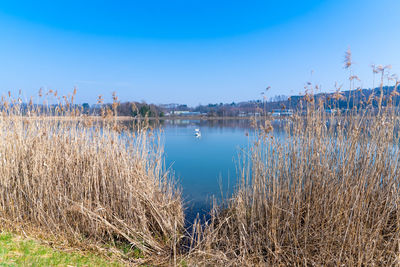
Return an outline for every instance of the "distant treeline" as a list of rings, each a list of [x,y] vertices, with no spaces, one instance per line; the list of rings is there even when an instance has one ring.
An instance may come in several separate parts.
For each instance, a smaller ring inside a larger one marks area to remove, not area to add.
[[[144,102],[123,102],[118,104],[116,107],[116,115],[121,116],[126,116],[135,117],[139,116],[144,117],[163,117],[164,113],[162,109],[158,106],[154,104],[148,104]],[[91,106],[87,103],[82,104],[84,114],[98,115],[102,115],[102,110],[106,109],[113,110],[113,104],[96,104]]]
[[[303,110],[307,105],[303,102],[310,101],[317,103],[323,103],[325,109],[336,109],[343,110],[356,108],[361,109],[367,106],[378,107],[380,100],[383,106],[390,104],[393,106],[398,106],[400,101],[400,96],[395,86],[386,86],[372,89],[362,89],[347,91],[339,91],[331,93],[323,93],[299,95],[289,97],[281,95],[268,100],[253,100],[235,103],[219,103],[204,105],[199,105],[195,107],[190,107],[184,104],[163,104],[159,105],[142,102],[126,102],[110,104],[97,104],[91,105],[84,103],[80,105],[73,104],[81,113],[89,115],[101,115],[108,110],[113,110],[113,115],[135,117],[147,117],[182,116],[186,114],[193,116],[218,117],[234,117],[259,115],[268,114],[277,110]],[[47,113],[55,113],[61,107],[57,105],[48,105],[45,107],[37,104],[38,110],[46,110]],[[22,113],[27,109],[28,104],[20,104]]]

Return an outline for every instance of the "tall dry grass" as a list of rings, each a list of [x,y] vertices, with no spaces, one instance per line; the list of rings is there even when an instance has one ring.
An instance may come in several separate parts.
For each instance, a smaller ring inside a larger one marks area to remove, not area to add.
[[[3,99],[0,120],[0,221],[3,226],[24,228],[31,226],[56,236],[63,236],[73,241],[112,243],[120,242],[131,245],[132,250],[138,249],[142,255],[168,259],[176,251],[183,225],[183,211],[180,193],[177,189],[172,177],[163,166],[162,152],[157,135],[144,126],[136,126],[134,130],[124,131],[114,119],[112,110],[107,110],[108,117],[95,119],[82,117],[77,108],[67,101],[52,108],[52,113],[47,107],[31,104],[27,107],[20,106],[20,101]]]
[[[186,239],[189,250],[178,250],[182,238],[184,219],[180,194],[162,163],[161,148],[156,136],[144,126],[136,125],[134,131],[124,131],[116,119],[117,98],[111,108],[102,110],[102,119],[85,118],[74,106],[72,98],[52,108],[45,108],[31,104],[26,108],[21,106],[19,100],[2,100],[0,124],[0,221],[8,227],[33,227],[74,240],[84,240],[107,243],[119,242],[128,243],[150,257],[163,257],[162,263],[175,265],[182,259],[194,265],[229,266],[280,265],[351,266],[384,265],[400,265],[400,150],[399,143],[400,117],[397,107],[392,107],[392,98],[399,94],[395,90],[388,96],[383,95],[384,67],[381,67],[381,92],[355,105],[355,93],[347,103],[355,108],[338,114],[328,114],[325,109],[334,107],[334,101],[344,101],[339,89],[330,100],[316,102],[312,93],[304,97],[305,107],[285,122],[283,138],[274,133],[273,122],[266,118],[258,129],[257,141],[243,158],[237,189],[226,205],[214,206],[209,221],[202,225],[199,220],[194,223],[192,236]],[[354,89],[354,74],[350,71],[350,89]],[[352,62],[347,62],[345,67],[350,68]]]
[[[381,107],[382,98],[392,96],[378,96],[379,108],[368,105],[361,111],[354,110],[335,115],[325,113],[326,104],[322,102],[315,104],[313,96],[307,95],[305,99],[308,107],[306,114],[299,112],[287,121],[283,138],[277,138],[273,131],[271,122],[267,120],[259,129],[257,141],[248,154],[243,157],[243,167],[237,191],[225,206],[215,207],[211,214],[211,218],[205,225],[195,224],[190,253],[195,261],[205,265],[251,266],[255,265],[288,266],[300,265],[315,266],[391,266],[400,264],[400,150],[399,143],[400,117],[393,106]]]

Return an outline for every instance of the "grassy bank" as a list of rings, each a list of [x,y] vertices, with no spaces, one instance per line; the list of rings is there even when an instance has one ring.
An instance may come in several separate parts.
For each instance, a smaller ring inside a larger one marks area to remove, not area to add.
[[[54,249],[47,245],[42,244],[37,240],[26,238],[6,232],[2,232],[0,235],[0,266],[123,266],[122,263],[91,254],[84,254],[73,251],[62,251]]]

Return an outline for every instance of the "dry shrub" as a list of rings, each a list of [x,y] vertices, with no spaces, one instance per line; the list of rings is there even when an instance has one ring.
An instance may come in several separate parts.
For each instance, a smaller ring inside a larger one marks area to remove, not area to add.
[[[183,211],[180,193],[173,182],[171,175],[164,170],[158,135],[144,127],[137,127],[133,130],[122,131],[120,125],[111,118],[99,118],[93,119],[75,116],[80,112],[70,107],[70,112],[61,111],[65,106],[59,105],[56,109],[63,117],[45,115],[41,106],[30,106],[28,109],[17,104],[7,106],[4,101],[0,126],[0,220],[21,226],[32,225],[55,235],[61,234],[73,240],[86,240],[90,242],[118,242],[129,243],[132,247],[140,250],[143,255],[154,255],[169,258],[179,240],[183,225]]]
[[[278,138],[265,127],[260,130],[257,141],[251,150],[249,158],[242,170],[242,178],[237,190],[227,206],[214,209],[210,221],[204,226],[194,225],[196,239],[193,243],[191,253],[194,260],[203,264],[230,265],[240,266],[247,265],[289,265],[344,266],[397,265],[400,255],[400,218],[399,195],[400,161],[399,140],[400,118],[391,108],[377,110],[370,107],[363,111],[354,111],[340,115],[327,115],[322,108],[315,108],[310,102],[307,114],[298,114],[288,120],[283,138]]]

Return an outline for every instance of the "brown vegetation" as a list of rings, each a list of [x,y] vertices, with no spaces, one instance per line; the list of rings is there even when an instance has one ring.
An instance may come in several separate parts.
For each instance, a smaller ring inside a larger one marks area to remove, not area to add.
[[[169,175],[162,167],[161,148],[156,136],[143,125],[135,125],[134,130],[125,131],[116,120],[117,104],[101,111],[103,118],[81,116],[68,99],[48,116],[38,106],[30,105],[29,109],[21,111],[18,101],[3,101],[0,127],[0,221],[9,227],[21,227],[30,226],[75,240],[116,244],[122,242],[152,258],[161,258],[163,263],[176,265],[181,260],[198,265],[236,266],[270,265],[361,266],[372,265],[387,266],[399,264],[400,250],[400,153],[399,142],[400,118],[397,107],[393,107],[393,99],[397,94],[398,81],[389,95],[384,95],[383,84],[386,66],[375,70],[381,73],[380,95],[368,95],[357,105],[350,105],[352,99],[346,99],[338,88],[334,98],[315,98],[311,89],[302,99],[301,108],[293,117],[286,117],[284,138],[277,137],[268,118],[254,122],[258,127],[257,141],[248,153],[243,155],[238,187],[234,195],[222,206],[215,205],[211,213],[211,219],[204,224],[196,220],[190,237],[182,239],[184,219],[180,194]],[[351,56],[348,52],[345,65],[350,71],[350,90],[358,90],[354,85],[355,77],[351,70]],[[340,111],[336,105],[340,101],[347,101],[349,109]],[[55,112],[69,119],[54,118]],[[190,246],[188,250],[180,249],[178,244]]]
[[[240,183],[235,194],[226,206],[214,208],[209,222],[205,225],[195,224],[191,252],[195,261],[203,264],[245,266],[261,265],[344,266],[390,266],[399,264],[400,248],[400,158],[399,141],[400,117],[395,107],[390,106],[390,95],[377,98],[381,104],[383,97],[387,98],[389,106],[381,106],[377,109],[370,104],[362,110],[354,109],[345,113],[335,115],[326,113],[326,102],[315,103],[313,96],[306,98],[307,114],[298,113],[286,123],[284,140],[276,138],[268,121],[259,128],[258,140],[249,152],[249,156],[244,158]]]
[[[129,244],[136,254],[169,260],[171,256],[176,250],[176,245],[183,226],[183,212],[180,193],[176,188],[171,176],[164,168],[157,136],[143,125],[125,132],[113,118],[112,112],[107,111],[104,119],[98,117],[97,121],[91,118],[76,120],[70,118],[79,115],[79,111],[65,105],[58,105],[60,114],[69,119],[61,120],[56,117],[47,117],[32,104],[22,115],[18,101],[4,101],[0,123],[0,219],[3,227],[34,227],[48,233],[65,237],[73,242],[79,241],[103,244],[108,243],[114,244],[123,243]],[[43,119],[33,119],[39,117]]]

